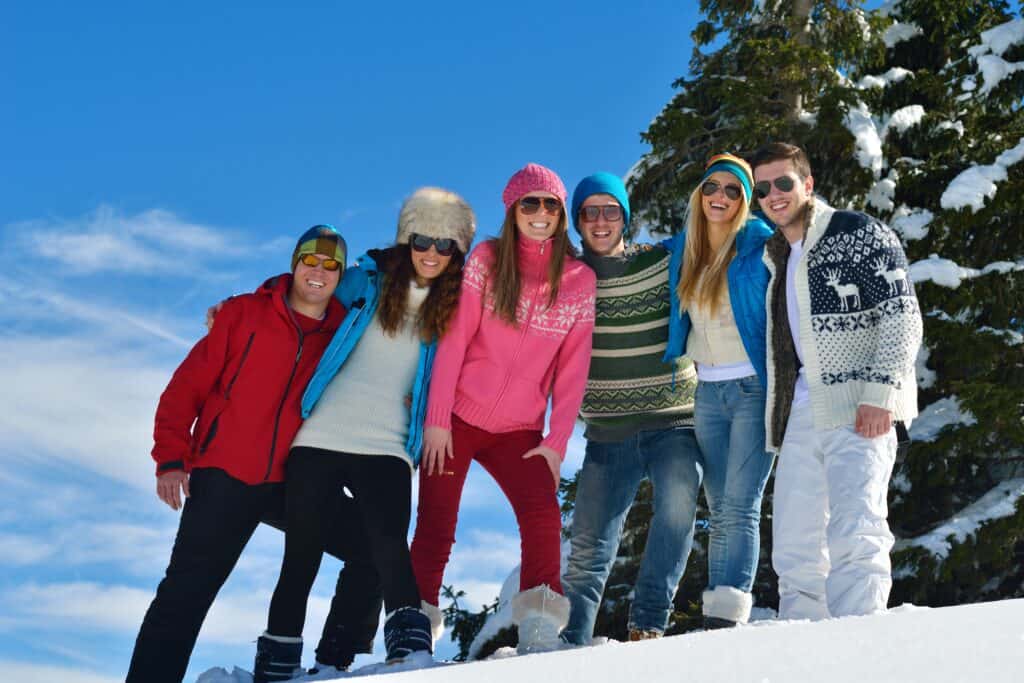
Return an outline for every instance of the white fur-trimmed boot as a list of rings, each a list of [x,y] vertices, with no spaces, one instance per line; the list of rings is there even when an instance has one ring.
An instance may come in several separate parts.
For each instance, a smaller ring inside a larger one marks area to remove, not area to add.
[[[711,590],[704,590],[703,595],[703,603],[704,627],[708,630],[731,627],[748,623],[753,603],[752,594],[729,586],[720,585]]]
[[[568,599],[554,591],[545,584],[518,593],[512,598],[513,620],[518,626],[519,638],[517,649],[519,654],[526,654],[549,651],[559,649],[560,645],[559,635],[568,623],[570,605]]]
[[[431,604],[425,601],[421,601],[421,610],[429,617],[433,644],[436,649],[436,645],[444,633],[445,627],[443,614],[439,607]]]

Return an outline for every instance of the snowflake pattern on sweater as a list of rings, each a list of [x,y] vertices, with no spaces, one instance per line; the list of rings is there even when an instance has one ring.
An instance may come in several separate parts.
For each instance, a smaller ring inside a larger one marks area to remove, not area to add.
[[[567,292],[561,289],[554,304],[547,306],[550,289],[546,281],[527,280],[523,285],[523,290],[518,302],[516,316],[518,325],[528,324],[530,333],[553,339],[563,338],[576,323],[593,323],[595,319],[595,295],[590,292]],[[492,250],[476,249],[470,256],[464,268],[463,284],[480,292],[486,311],[494,312],[493,292],[488,292],[487,287],[494,264],[494,255]],[[587,268],[582,263],[566,260],[566,267]]]

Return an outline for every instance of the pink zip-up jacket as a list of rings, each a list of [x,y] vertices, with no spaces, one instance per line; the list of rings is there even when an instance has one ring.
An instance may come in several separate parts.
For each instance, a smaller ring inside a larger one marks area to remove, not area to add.
[[[510,325],[495,314],[491,294],[496,253],[495,241],[484,242],[472,251],[465,266],[459,303],[448,330],[440,341],[433,367],[425,425],[451,429],[451,417],[453,413],[469,424],[492,433],[542,429],[549,394],[553,400],[548,433],[540,444],[551,448],[563,458],[581,404],[589,368],[595,313],[596,278],[594,272],[581,261],[566,255],[557,301],[549,308],[547,275],[553,244],[551,239],[541,242],[523,238],[518,241],[518,262],[521,278],[521,291],[517,311],[517,326]]]

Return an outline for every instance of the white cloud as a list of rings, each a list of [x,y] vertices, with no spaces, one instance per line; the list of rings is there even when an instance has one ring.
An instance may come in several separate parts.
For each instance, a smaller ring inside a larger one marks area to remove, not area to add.
[[[5,680],[21,683],[53,683],[57,680],[61,683],[120,683],[124,677],[110,677],[70,668],[20,662],[8,659],[0,659],[0,670],[3,674]]]

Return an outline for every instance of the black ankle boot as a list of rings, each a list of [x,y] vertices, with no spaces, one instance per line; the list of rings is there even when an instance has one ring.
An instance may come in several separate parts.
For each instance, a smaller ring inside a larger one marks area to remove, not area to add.
[[[253,678],[254,683],[270,683],[289,680],[304,673],[301,668],[302,638],[283,638],[265,634],[257,639],[257,652],[254,665]]]
[[[704,615],[703,620],[703,625],[705,630],[713,630],[727,628],[731,628],[737,626],[737,622],[726,619]]]

